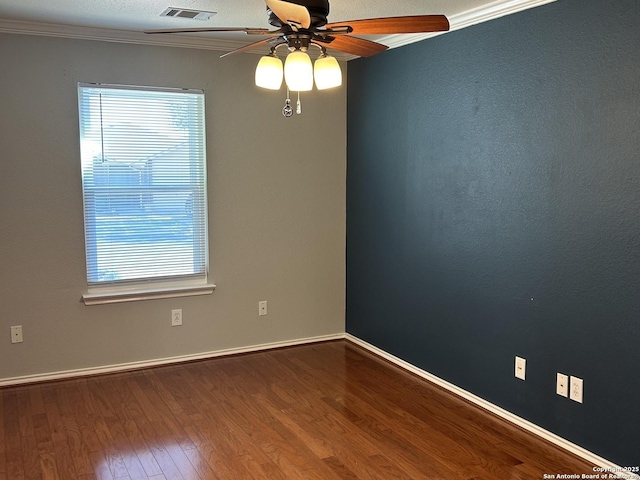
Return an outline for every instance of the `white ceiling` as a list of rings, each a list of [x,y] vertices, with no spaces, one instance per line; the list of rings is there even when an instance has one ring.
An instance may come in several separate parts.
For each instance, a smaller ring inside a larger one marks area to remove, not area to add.
[[[263,0],[0,0],[0,32],[20,33],[154,44],[182,46],[227,51],[262,39],[240,33],[145,35],[141,32],[148,29],[215,27],[239,27],[272,28],[268,23]],[[399,1],[380,0],[330,0],[329,22],[367,18],[407,15],[432,14],[445,14],[449,19],[453,30],[554,1],[550,0],[406,0]],[[161,13],[169,7],[218,12],[209,21],[203,21],[181,18],[160,17]],[[429,37],[424,34],[369,37],[393,48]],[[347,60],[354,57],[342,56]]]

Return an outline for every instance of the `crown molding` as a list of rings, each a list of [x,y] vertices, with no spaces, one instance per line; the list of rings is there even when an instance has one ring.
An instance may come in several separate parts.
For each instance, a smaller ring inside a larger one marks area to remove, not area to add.
[[[498,0],[491,3],[449,17],[450,27],[450,32],[495,19],[529,9],[557,1],[555,0]],[[440,35],[448,32],[436,32],[430,33],[391,35],[378,39],[378,41],[387,45],[391,48],[395,48],[420,41]]]
[[[224,51],[228,51],[247,45],[242,42],[216,39],[178,34],[174,35],[149,35],[139,32],[123,30],[45,23],[8,20],[0,19],[0,32],[9,33],[92,40],[121,43],[166,46]]]
[[[123,43],[201,49],[228,52],[247,45],[243,42],[207,37],[201,37],[185,35],[148,35],[141,32],[122,30],[33,22],[0,19],[0,32],[9,33],[80,39]],[[449,17],[451,32],[460,29],[556,1],[557,0],[497,0],[486,5]],[[377,39],[391,48],[395,48],[427,39],[447,32],[436,33],[391,35]],[[347,61],[358,57],[352,55],[335,52],[334,55],[338,60]],[[264,47],[249,51],[247,53],[264,54]]]
[[[180,34],[170,35],[150,35],[140,32],[123,30],[34,22],[19,21],[0,19],[0,33],[20,34],[112,42],[171,47],[212,50],[226,53],[245,46],[245,42],[200,36],[193,36]],[[340,62],[358,58],[354,56],[337,52],[333,54]],[[266,51],[264,45],[245,52],[264,55]]]

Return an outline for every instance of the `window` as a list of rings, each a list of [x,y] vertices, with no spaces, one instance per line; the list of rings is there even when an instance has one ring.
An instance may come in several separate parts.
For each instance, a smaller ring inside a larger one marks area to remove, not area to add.
[[[135,290],[206,284],[208,267],[207,254],[206,168],[205,153],[204,96],[203,91],[78,83],[81,153],[88,293],[83,299],[92,299],[95,292]],[[135,299],[122,295],[116,301]]]

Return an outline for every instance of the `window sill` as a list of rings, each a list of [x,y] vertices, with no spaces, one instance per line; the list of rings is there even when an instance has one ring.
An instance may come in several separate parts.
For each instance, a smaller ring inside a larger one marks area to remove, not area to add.
[[[206,284],[204,285],[175,287],[161,288],[155,288],[110,292],[89,293],[82,295],[82,301],[86,306],[117,303],[158,299],[205,295],[212,294],[217,285],[211,284]]]

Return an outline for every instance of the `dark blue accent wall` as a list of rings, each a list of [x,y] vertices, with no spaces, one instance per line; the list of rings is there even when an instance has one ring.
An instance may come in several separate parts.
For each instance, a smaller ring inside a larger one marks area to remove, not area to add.
[[[640,464],[640,1],[560,0],[556,2],[349,63],[348,98],[347,246],[347,328],[348,332],[620,465]],[[556,371],[584,379],[584,404],[579,404],[555,394]],[[523,382],[514,378],[514,356],[527,358],[527,380]]]

